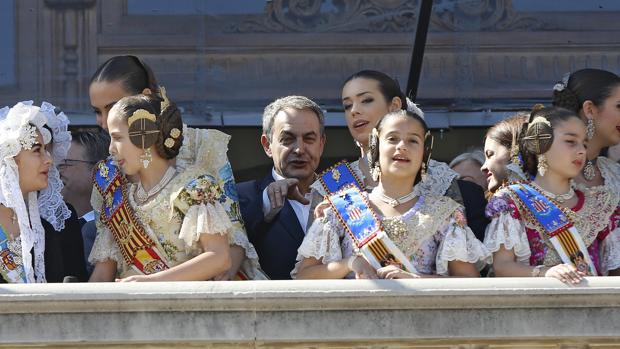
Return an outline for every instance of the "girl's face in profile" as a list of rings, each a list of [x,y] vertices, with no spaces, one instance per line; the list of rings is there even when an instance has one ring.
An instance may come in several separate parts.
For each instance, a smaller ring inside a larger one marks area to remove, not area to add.
[[[110,154],[114,157],[120,167],[125,174],[130,176],[138,174],[142,166],[140,158],[144,153],[144,151],[132,143],[129,137],[129,128],[128,123],[125,117],[118,113],[116,108],[114,108],[110,111],[110,115],[107,120],[107,124],[111,139],[109,150]]]

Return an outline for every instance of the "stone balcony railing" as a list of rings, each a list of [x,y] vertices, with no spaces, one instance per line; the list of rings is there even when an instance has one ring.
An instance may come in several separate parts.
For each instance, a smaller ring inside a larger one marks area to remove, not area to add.
[[[314,281],[211,282],[108,284],[68,284],[0,285],[0,348],[173,348],[450,348],[454,349],[521,348],[620,348],[620,277],[588,278],[579,286],[568,286],[554,279],[532,278],[387,280],[371,281],[336,280]]]

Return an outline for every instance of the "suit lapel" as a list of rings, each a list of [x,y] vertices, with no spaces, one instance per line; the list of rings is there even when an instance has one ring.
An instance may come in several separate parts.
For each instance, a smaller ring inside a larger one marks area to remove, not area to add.
[[[295,241],[300,241],[300,242],[304,239],[304,235],[303,230],[295,212],[287,198],[284,206],[278,215],[277,219],[278,223],[282,225],[282,229],[286,231]]]
[[[286,198],[284,207],[283,207],[275,218],[274,224],[280,225],[280,229],[282,229],[296,241],[302,241],[305,236],[301,225],[294,210],[291,205],[288,199]],[[271,173],[270,173],[261,181],[259,193],[262,203],[262,193],[267,186],[271,183],[275,181]]]

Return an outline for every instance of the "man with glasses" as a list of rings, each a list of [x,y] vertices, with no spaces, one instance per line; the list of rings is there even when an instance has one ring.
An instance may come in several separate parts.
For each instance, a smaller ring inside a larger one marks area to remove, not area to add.
[[[94,220],[95,216],[90,201],[93,186],[92,175],[93,168],[96,163],[107,158],[110,141],[110,135],[100,129],[95,131],[89,130],[80,130],[72,132],[72,143],[67,155],[66,160],[58,166],[64,186],[63,193],[64,199],[74,207],[80,219],[81,231],[84,243],[84,253],[86,260],[88,275],[92,272],[93,266],[88,264],[88,257],[92,248],[96,234],[96,228]]]
[[[92,171],[94,166],[98,161],[103,160],[108,156],[108,148],[110,141],[109,135],[105,132],[86,130],[72,132],[72,143],[67,155],[66,160],[58,166],[64,186],[63,195],[66,201],[74,207],[82,224],[94,219],[94,214],[90,202],[90,198],[92,190]]]

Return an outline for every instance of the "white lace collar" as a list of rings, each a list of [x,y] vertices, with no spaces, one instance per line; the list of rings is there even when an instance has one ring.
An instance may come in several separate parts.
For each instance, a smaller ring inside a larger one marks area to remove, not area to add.
[[[413,188],[417,196],[444,196],[454,180],[458,177],[458,173],[453,170],[445,163],[436,161],[431,159],[428,164],[428,168],[426,178],[419,183]]]

